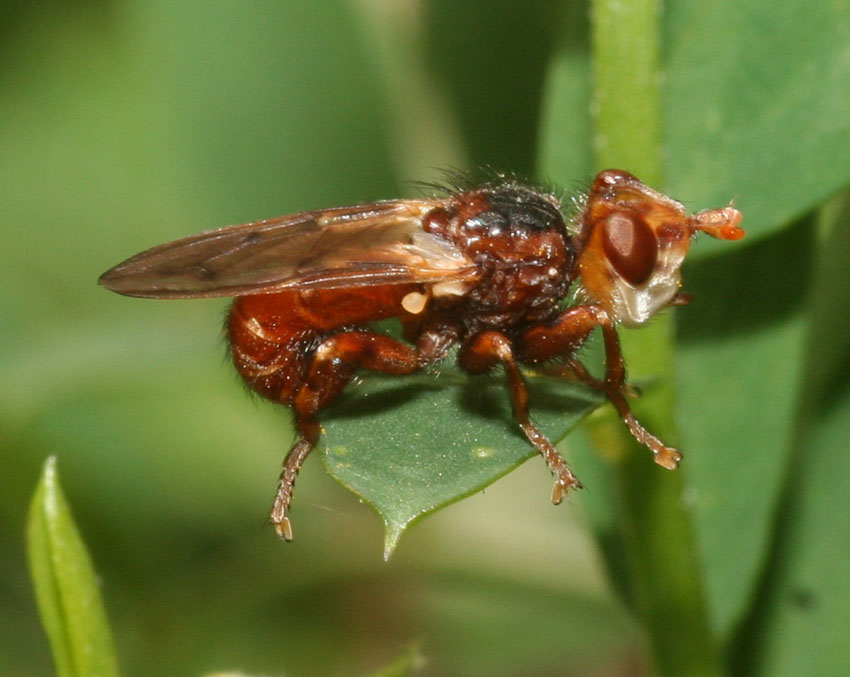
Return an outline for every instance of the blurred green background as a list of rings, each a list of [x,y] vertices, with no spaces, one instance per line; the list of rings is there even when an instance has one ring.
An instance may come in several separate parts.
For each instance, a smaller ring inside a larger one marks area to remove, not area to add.
[[[594,486],[579,464],[600,463],[583,451],[573,461],[589,489],[556,510],[546,500],[550,479],[537,461],[523,466],[484,492],[429,517],[405,536],[389,564],[382,561],[382,526],[374,514],[326,476],[317,458],[309,459],[297,486],[295,543],[284,547],[263,523],[291,432],[287,412],[247,397],[226,361],[221,326],[227,301],[153,302],[123,298],[96,287],[97,275],[138,250],[207,228],[320,207],[419,194],[412,181],[440,179],[440,168],[485,166],[551,181],[571,190],[586,186],[593,174],[587,5],[577,2],[198,2],[80,0],[41,4],[5,1],[0,31],[0,446],[0,674],[51,674],[52,665],[27,576],[23,539],[26,508],[43,460],[54,453],[75,515],[97,569],[125,674],[196,674],[233,668],[259,674],[363,674],[378,668],[421,639],[427,674],[643,674],[650,664],[641,626],[608,581],[617,563],[605,564],[591,532],[605,534],[605,479]],[[712,627],[732,672],[755,674],[833,674],[848,661],[850,558],[850,458],[843,446],[850,435],[848,323],[850,319],[850,210],[840,191],[850,183],[850,26],[846,3],[791,3],[767,10],[752,2],[669,2],[663,20],[665,189],[697,210],[737,199],[749,239],[722,252],[701,241],[684,277],[695,303],[678,312],[677,382],[687,504],[693,515]]]

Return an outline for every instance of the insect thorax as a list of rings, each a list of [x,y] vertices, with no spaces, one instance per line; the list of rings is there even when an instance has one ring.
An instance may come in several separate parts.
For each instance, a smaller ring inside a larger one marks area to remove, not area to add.
[[[452,218],[445,226],[444,236],[453,241],[475,264],[480,276],[476,282],[468,287],[462,301],[465,325],[507,329],[519,323],[543,321],[555,314],[571,283],[575,260],[575,252],[555,197],[513,182],[458,194],[452,205]]]

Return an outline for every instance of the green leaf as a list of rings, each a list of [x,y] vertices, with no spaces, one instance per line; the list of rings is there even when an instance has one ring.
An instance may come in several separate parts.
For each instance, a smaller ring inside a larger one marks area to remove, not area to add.
[[[567,8],[559,49],[551,61],[543,96],[542,114],[538,132],[541,138],[537,172],[543,179],[573,190],[585,190],[593,173],[592,150],[593,130],[591,116],[591,64],[589,40],[590,29],[587,8],[584,3],[570,3]]]
[[[750,242],[785,226],[835,193],[850,180],[850,155],[847,151],[850,129],[850,12],[839,2],[799,2],[766,3],[761,0],[678,1],[665,3],[666,36],[665,132],[667,188],[675,195],[699,205],[721,204],[734,198],[743,215]],[[702,250],[719,252],[724,243],[708,243]]]
[[[50,642],[57,671],[61,677],[81,677],[118,675],[118,669],[107,619],[91,560],[74,522],[68,505],[60,488],[55,457],[49,457],[45,463],[42,475],[32,500],[27,531],[29,562],[42,622]]]
[[[333,477],[376,509],[385,524],[385,557],[389,558],[405,528],[415,519],[480,490],[537,453],[513,421],[507,387],[501,373],[470,377],[448,360],[438,376],[426,374],[392,378],[364,375],[359,386],[352,386],[324,413],[323,461]],[[572,381],[538,376],[528,378],[532,415],[538,425],[554,440],[560,439],[602,400],[599,395]],[[540,500],[549,496],[542,486]]]
[[[758,0],[709,2],[670,2],[667,14],[666,157],[668,190],[696,206],[713,206],[734,198],[743,215],[747,236],[739,250],[718,242],[700,242],[693,259],[725,249],[724,256],[689,262],[684,275],[686,289],[695,301],[677,313],[681,350],[677,358],[682,442],[705,570],[712,625],[720,637],[728,637],[752,601],[753,588],[764,562],[777,507],[785,500],[781,490],[798,424],[794,413],[811,359],[807,360],[804,346],[810,310],[808,299],[814,229],[804,215],[850,181],[850,96],[850,12],[833,3],[763,3]],[[815,362],[822,361],[829,334],[822,334]],[[846,295],[846,285],[832,285],[837,296]]]
[[[850,629],[850,612],[846,592],[850,587],[850,520],[844,507],[850,486],[850,458],[846,447],[850,432],[850,391],[844,384],[840,399],[829,403],[820,422],[805,439],[791,490],[787,507],[782,510],[782,530],[769,576],[754,621],[740,639],[746,644],[742,674],[781,675],[837,675],[845,673],[850,658],[850,648],[846,640]]]
[[[850,569],[845,565],[850,555],[850,517],[841,507],[850,488],[850,464],[845,450],[850,428],[850,349],[846,336],[846,321],[850,307],[850,195],[846,192],[820,210],[816,222],[811,281],[806,306],[807,332],[800,373],[802,396],[794,402],[796,410],[793,448],[783,467],[782,501],[775,517],[767,567],[751,613],[738,632],[733,660],[739,674],[841,674],[850,659],[846,637],[850,629],[850,609],[843,591],[850,587]]]
[[[705,587],[711,606],[711,623],[717,635],[726,638],[747,608],[765,555],[796,428],[795,411],[800,394],[806,325],[805,286],[800,283],[810,269],[812,230],[809,222],[801,222],[779,235],[719,257],[697,262],[687,270],[686,288],[695,297],[691,305],[678,311],[679,339],[677,386],[680,410],[679,423],[686,457],[682,467],[692,491],[692,504],[705,570]],[[787,261],[795,259],[798,278],[787,275]]]
[[[725,0],[715,3],[681,0],[665,3],[663,15],[662,140],[664,165],[662,188],[695,209],[717,206],[733,200],[743,213],[748,236],[739,246],[703,239],[697,243],[684,270],[685,291],[693,295],[693,304],[676,311],[676,422],[685,458],[679,472],[687,486],[685,509],[693,511],[712,631],[723,641],[728,639],[750,604],[769,549],[777,507],[784,500],[783,483],[799,422],[795,413],[807,375],[836,351],[829,347],[846,339],[846,331],[820,332],[815,356],[806,356],[813,229],[805,214],[850,181],[850,156],[845,152],[850,138],[850,13],[835,3],[768,5],[757,0]],[[586,128],[581,59],[574,49],[562,49],[547,97],[569,113],[546,116],[544,166],[563,183],[575,180],[581,143],[574,130]],[[848,285],[844,280],[822,287],[813,295],[840,309]],[[609,508],[601,537],[606,548],[618,537]],[[627,344],[624,350],[633,379],[640,368],[640,353]],[[640,89],[626,90],[628,79],[621,90],[626,105],[642,95]],[[633,125],[632,140],[644,144],[643,130]],[[627,106],[619,122],[630,125]],[[623,561],[608,564],[616,573]]]

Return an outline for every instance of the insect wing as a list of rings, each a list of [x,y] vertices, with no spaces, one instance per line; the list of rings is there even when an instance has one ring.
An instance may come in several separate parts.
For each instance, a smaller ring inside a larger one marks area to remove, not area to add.
[[[209,231],[155,247],[132,257],[103,274],[98,282],[110,290],[129,296],[157,298],[184,298],[246,295],[295,288],[326,288],[471,279],[475,274],[472,262],[451,244],[421,230],[424,216],[444,201],[434,199],[386,201],[341,208],[308,212]]]

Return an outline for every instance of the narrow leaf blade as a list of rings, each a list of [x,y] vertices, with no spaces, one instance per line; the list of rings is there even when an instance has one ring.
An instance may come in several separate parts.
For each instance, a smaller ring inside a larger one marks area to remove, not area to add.
[[[62,677],[118,675],[118,670],[111,635],[92,563],[74,522],[68,505],[60,487],[55,457],[49,457],[46,462],[31,503],[27,531],[29,563],[41,618],[51,646],[58,674]]]

